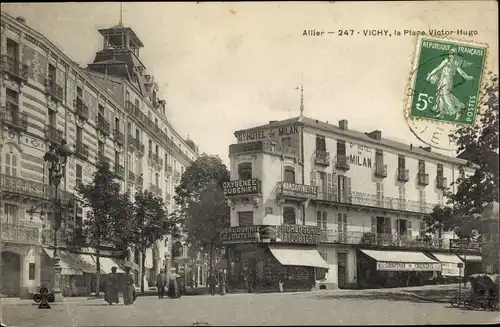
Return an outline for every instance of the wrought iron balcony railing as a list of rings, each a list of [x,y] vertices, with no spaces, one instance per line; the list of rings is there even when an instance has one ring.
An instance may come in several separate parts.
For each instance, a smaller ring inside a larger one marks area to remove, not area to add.
[[[375,169],[374,173],[376,177],[384,178],[387,177],[387,165],[385,164],[376,163],[375,165]]]
[[[418,184],[422,186],[427,186],[429,183],[429,174],[423,172],[419,172],[417,176],[418,176]]]
[[[88,160],[89,156],[89,147],[81,142],[79,142],[76,143],[76,149],[75,156],[77,156],[81,159]]]
[[[1,66],[2,71],[3,71],[7,73],[17,79],[21,81],[27,81],[28,79],[28,66],[18,60],[7,55],[2,55]]]
[[[136,108],[135,104],[130,101],[126,101],[125,106],[127,111],[128,111],[133,114],[135,114],[137,106]]]
[[[98,130],[107,135],[111,134],[110,133],[110,125],[103,117],[99,116],[98,115],[97,126]]]
[[[337,155],[335,159],[335,165],[336,169],[342,170],[346,171],[350,169],[350,165],[348,157],[346,155],[338,154]]]
[[[445,190],[448,187],[447,182],[447,178],[442,176],[437,176],[436,179],[436,187],[439,189]]]
[[[28,117],[26,113],[19,112],[19,110],[14,104],[7,103],[7,110],[0,114],[0,117],[5,124],[17,130],[23,131],[27,131],[28,125]]]
[[[123,133],[117,129],[115,129],[113,130],[114,140],[117,144],[122,145],[125,143],[125,137],[124,133]]]
[[[129,170],[128,173],[128,181],[131,183],[135,183],[136,181],[136,177],[135,173]]]
[[[119,164],[115,163],[115,173],[119,179],[124,179],[125,175],[125,170],[123,166]]]
[[[397,172],[397,180],[401,182],[408,182],[409,180],[409,170],[407,169],[399,168]]]
[[[45,139],[53,143],[55,143],[60,144],[63,138],[63,132],[60,130],[59,130],[53,126],[49,125],[45,125]]]
[[[329,166],[330,164],[330,153],[325,151],[321,151],[317,150],[315,153],[315,163],[316,165]]]
[[[64,246],[72,243],[75,233],[64,229],[60,229],[57,233],[57,242],[59,246]],[[41,237],[41,244],[43,245],[47,245],[49,246],[54,244],[54,235],[56,235],[55,231],[52,229],[44,229],[46,230],[42,230]]]
[[[98,153],[97,155],[97,159],[98,163],[102,164],[106,164],[109,165],[111,160],[108,158],[102,153]]]
[[[81,118],[85,120],[88,120],[89,116],[89,110],[88,106],[83,103],[82,99],[78,97],[75,101],[76,114]]]
[[[56,83],[57,82],[50,78],[46,78],[45,88],[46,92],[57,101],[62,102],[64,96],[64,92],[62,87]]]
[[[35,244],[40,244],[40,228],[22,226],[0,222],[0,239],[4,242],[20,243]]]

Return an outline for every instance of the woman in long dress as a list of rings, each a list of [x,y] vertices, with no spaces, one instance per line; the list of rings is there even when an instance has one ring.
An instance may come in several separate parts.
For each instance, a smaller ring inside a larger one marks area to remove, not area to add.
[[[177,280],[178,276],[175,272],[171,271],[168,276],[168,285],[167,296],[170,298],[180,298],[181,296],[179,289],[179,286]]]
[[[460,119],[461,114],[466,105],[461,101],[451,92],[454,87],[453,80],[456,73],[458,73],[466,80],[471,80],[474,78],[464,72],[461,68],[472,64],[466,61],[456,54],[456,49],[452,48],[448,57],[446,58],[426,76],[426,80],[430,83],[436,85],[435,103],[430,110],[437,113],[436,114],[435,118],[442,118],[444,115],[449,116],[455,116],[455,120]]]
[[[125,267],[125,274],[123,277],[123,300],[125,305],[130,305],[134,303],[134,282],[130,267]]]
[[[119,288],[119,275],[115,272],[117,271],[117,267],[112,267],[111,272],[111,274],[107,276],[106,280],[105,297],[105,301],[109,303],[110,306],[114,303],[118,304],[119,302],[119,294],[118,296]]]

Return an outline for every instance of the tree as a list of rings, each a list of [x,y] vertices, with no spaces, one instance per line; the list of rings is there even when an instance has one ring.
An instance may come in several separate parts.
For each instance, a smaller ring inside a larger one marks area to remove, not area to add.
[[[181,182],[175,189],[176,194],[174,198],[179,207],[176,212],[177,218],[188,234],[188,242],[201,251],[201,248],[208,249],[210,257],[210,265],[212,265],[215,253],[223,247],[219,240],[219,235],[220,229],[224,226],[229,227],[229,208],[223,194],[222,190],[224,182],[229,181],[229,173],[227,168],[219,157],[202,154],[194,163],[185,170],[181,178]]]
[[[92,183],[87,185],[80,184],[76,189],[82,199],[83,205],[90,209],[87,213],[83,228],[83,235],[89,241],[89,245],[96,250],[96,264],[97,268],[96,287],[96,296],[99,296],[100,274],[100,247],[112,245],[117,248],[122,249],[126,248],[126,236],[123,232],[127,223],[126,218],[127,203],[123,201],[123,196],[120,195],[120,186],[115,180],[115,174],[111,172],[107,163],[101,163],[94,174]]]
[[[441,227],[445,230],[453,230],[461,237],[468,238],[471,234],[471,229],[479,229],[479,218],[485,206],[492,201],[498,201],[499,195],[499,187],[498,183],[499,175],[498,165],[499,155],[499,83],[497,74],[489,72],[485,78],[485,86],[481,91],[480,110],[477,117],[478,121],[475,125],[459,127],[454,133],[449,135],[451,141],[457,144],[459,157],[466,159],[469,166],[476,163],[479,167],[472,176],[461,176],[452,184],[458,186],[454,194],[448,189],[445,193],[449,207],[435,207],[432,214],[427,220],[432,232]]]
[[[146,191],[135,193],[134,202],[132,208],[132,225],[130,230],[131,243],[139,250],[142,255],[141,288],[141,292],[144,293],[144,283],[146,250],[154,245],[157,241],[170,232],[173,227],[171,222],[167,214],[164,203],[162,198],[155,196],[152,192]]]

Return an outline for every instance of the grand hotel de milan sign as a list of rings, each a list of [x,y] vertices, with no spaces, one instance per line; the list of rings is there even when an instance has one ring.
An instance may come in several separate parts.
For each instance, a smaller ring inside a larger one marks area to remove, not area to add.
[[[301,225],[284,224],[275,226],[269,225],[259,225],[239,227],[233,227],[224,229],[220,234],[221,242],[227,244],[250,243],[278,243],[301,244],[305,244],[314,245],[319,244],[320,238],[320,230],[318,226],[306,225]]]

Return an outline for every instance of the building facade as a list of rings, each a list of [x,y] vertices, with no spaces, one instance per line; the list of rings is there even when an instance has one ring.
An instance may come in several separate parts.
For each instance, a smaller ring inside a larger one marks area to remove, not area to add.
[[[233,256],[228,268],[237,284],[241,285],[241,280],[251,279],[257,288],[279,287],[277,280],[293,290],[299,284],[325,288],[345,288],[390,286],[394,284],[420,284],[440,277],[458,277],[463,274],[457,266],[462,260],[450,250],[451,233],[427,234],[424,218],[436,204],[444,205],[443,191],[462,174],[473,174],[475,167],[466,166],[466,161],[433,153],[431,149],[408,145],[382,138],[381,131],[363,133],[349,129],[347,120],[340,121],[338,126],[301,116],[235,132],[237,142],[229,147],[231,182],[227,183],[225,190],[231,209],[231,227],[221,235]],[[270,273],[272,266],[278,267]]]
[[[166,101],[159,98],[159,88],[139,58],[139,49],[144,45],[131,29],[120,25],[99,31],[103,38],[103,49],[97,53],[94,61],[84,70],[41,34],[29,27],[22,18],[14,18],[2,12],[1,17],[2,80],[0,99],[2,109],[0,154],[1,178],[0,216],[1,220],[2,286],[10,285],[7,296],[34,292],[44,282],[50,287],[52,266],[49,259],[54,237],[50,199],[53,191],[48,185],[48,170],[42,159],[50,144],[60,144],[64,138],[74,149],[74,154],[69,160],[60,190],[64,221],[58,236],[63,247],[61,258],[63,273],[69,284],[85,284],[90,291],[91,279],[79,280],[71,277],[95,273],[95,261],[92,269],[92,249],[77,249],[69,245],[80,234],[87,209],[80,205],[73,189],[80,183],[90,183],[97,163],[106,160],[117,176],[123,192],[130,192],[131,197],[137,189],[146,188],[163,198],[170,213],[174,209],[173,192],[184,170],[198,155],[198,149],[193,141],[183,139],[170,124],[166,115]],[[147,253],[146,264],[151,280],[171,259],[172,238],[166,236]],[[109,257],[101,261],[103,274],[108,272],[117,254],[110,249],[102,254]],[[141,263],[140,253],[129,253],[129,259]]]

